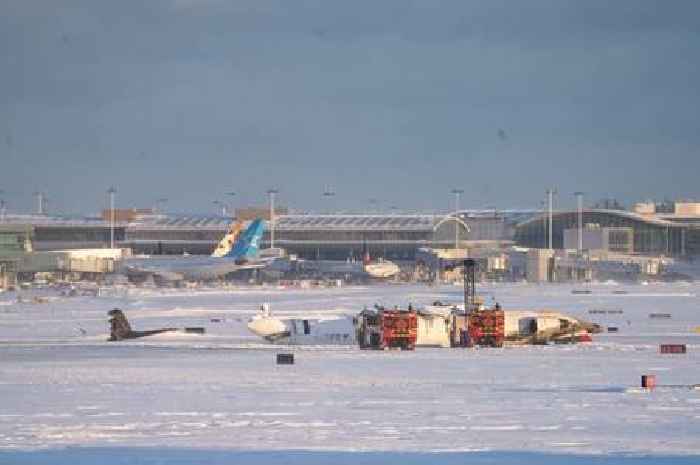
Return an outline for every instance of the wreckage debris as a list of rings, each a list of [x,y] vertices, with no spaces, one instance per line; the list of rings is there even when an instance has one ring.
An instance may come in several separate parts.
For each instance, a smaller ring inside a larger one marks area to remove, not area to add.
[[[152,330],[140,331],[136,331],[132,329],[125,315],[121,309],[116,308],[109,311],[110,335],[108,341],[116,341],[139,338],[167,332],[177,331],[177,328],[164,328]]]

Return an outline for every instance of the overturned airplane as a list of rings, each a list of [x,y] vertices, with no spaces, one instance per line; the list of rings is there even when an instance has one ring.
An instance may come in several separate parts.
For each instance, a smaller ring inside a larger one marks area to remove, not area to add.
[[[416,327],[415,347],[454,347],[467,345],[490,346],[588,342],[592,340],[590,335],[602,331],[598,325],[559,312],[521,310],[481,309],[469,312],[466,323],[464,307],[460,305],[433,305],[414,310],[403,310],[415,314]],[[369,321],[386,310],[366,310],[356,315],[335,315],[324,318],[286,318],[273,316],[268,307],[264,307],[259,314],[250,319],[247,326],[252,333],[270,342],[281,344],[300,345],[324,345],[328,344],[353,345],[361,343]]]
[[[375,306],[374,310],[365,309],[357,315],[331,316],[327,318],[279,318],[272,315],[268,305],[263,305],[260,314],[250,319],[247,326],[251,332],[271,342],[290,344],[358,344],[362,347],[381,348],[396,346],[409,349],[418,346],[447,347],[467,347],[480,346],[501,347],[506,345],[591,342],[591,334],[601,332],[599,325],[555,311],[503,310],[499,304],[487,309],[475,293],[475,261],[467,258],[464,262],[464,304],[444,305],[438,302],[417,310],[410,305],[404,310],[397,308],[391,309]]]

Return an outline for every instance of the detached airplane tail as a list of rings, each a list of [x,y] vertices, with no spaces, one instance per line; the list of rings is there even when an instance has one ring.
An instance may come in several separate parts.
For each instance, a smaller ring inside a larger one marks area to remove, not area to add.
[[[239,260],[245,260],[254,258],[258,255],[260,241],[264,232],[265,226],[263,220],[259,218],[254,220],[236,242],[231,250],[223,257]]]
[[[110,325],[110,341],[116,341],[131,338],[133,332],[127,319],[122,310],[116,308],[107,312],[110,317],[109,321]]]
[[[152,330],[140,331],[133,331],[125,315],[122,310],[116,308],[109,311],[110,335],[108,341],[118,341],[137,338],[154,335],[166,332],[171,332],[176,330],[176,328],[164,328]]]
[[[232,249],[243,227],[241,221],[237,221],[232,223],[228,231],[219,243],[214,251],[211,256],[214,257],[223,257],[227,255]]]

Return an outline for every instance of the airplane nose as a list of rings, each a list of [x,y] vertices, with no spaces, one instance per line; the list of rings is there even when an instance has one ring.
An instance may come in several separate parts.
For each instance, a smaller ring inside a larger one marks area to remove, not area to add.
[[[247,328],[253,333],[259,336],[263,336],[264,338],[264,334],[262,334],[261,327],[262,326],[259,322],[259,318],[250,318],[247,324]]]
[[[275,318],[267,318],[255,317],[250,319],[247,325],[248,329],[253,333],[261,337],[269,337],[285,331],[286,327],[283,322]]]

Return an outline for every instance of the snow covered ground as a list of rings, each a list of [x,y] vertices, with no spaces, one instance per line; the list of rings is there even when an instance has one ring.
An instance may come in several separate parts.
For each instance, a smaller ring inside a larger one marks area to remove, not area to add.
[[[506,309],[541,308],[556,309],[609,326],[617,326],[620,332],[596,335],[592,344],[491,349],[418,349],[414,352],[363,352],[353,347],[274,347],[249,334],[244,324],[262,302],[270,302],[274,314],[317,315],[332,313],[355,313],[378,302],[389,306],[461,301],[461,287],[378,286],[299,290],[273,288],[172,290],[108,289],[99,297],[60,297],[47,291],[23,291],[21,304],[16,293],[0,293],[0,463],[465,463],[647,463],[700,463],[700,390],[682,387],[700,383],[700,335],[692,330],[700,324],[700,285],[681,284],[621,285],[587,285],[592,294],[571,294],[581,286],[506,284],[478,286],[487,301],[496,300]],[[107,310],[122,307],[134,328],[206,326],[206,335],[166,334],[134,341],[108,343]],[[686,355],[663,355],[658,352],[659,343],[687,343]],[[662,386],[649,393],[638,388],[641,374],[654,374]],[[297,364],[277,367],[274,356],[281,350],[294,350]],[[671,313],[671,319],[649,319],[649,313]],[[30,303],[35,294],[48,297],[48,303]],[[590,310],[623,310],[619,313],[593,314]]]

